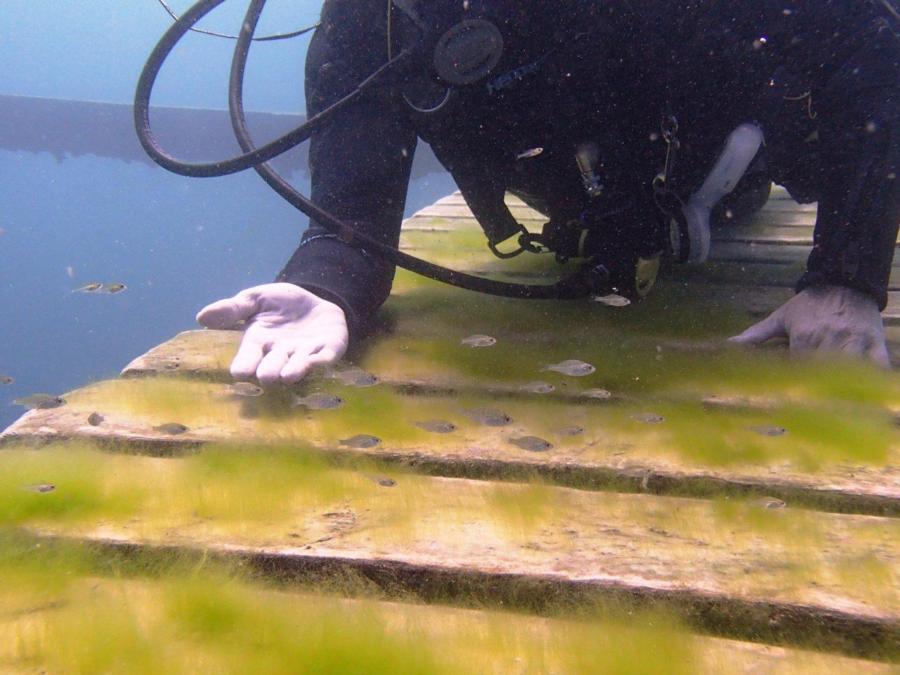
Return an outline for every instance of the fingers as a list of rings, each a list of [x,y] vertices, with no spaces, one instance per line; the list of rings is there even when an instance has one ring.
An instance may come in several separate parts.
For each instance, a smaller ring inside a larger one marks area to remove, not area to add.
[[[871,360],[879,366],[886,369],[890,369],[892,367],[889,353],[884,339],[876,342],[867,350],[865,356]]]
[[[307,375],[310,370],[317,366],[333,363],[341,357],[343,350],[318,345],[315,350],[304,350],[296,351],[285,366],[281,369],[280,376],[282,381],[289,384],[297,382]]]
[[[777,310],[761,321],[753,325],[739,335],[731,337],[728,341],[735,344],[750,345],[757,345],[776,337],[787,337],[787,332],[783,322],[781,309]]]
[[[274,384],[278,382],[281,376],[281,372],[292,357],[290,352],[284,346],[276,345],[261,361],[256,371],[256,375],[259,382],[264,386]]]
[[[232,377],[237,380],[249,380],[253,378],[264,356],[264,345],[257,340],[249,339],[246,334],[235,357],[232,362],[230,370]]]
[[[212,329],[228,330],[237,327],[238,322],[247,320],[258,312],[257,295],[243,291],[235,296],[212,303],[201,309],[196,318],[197,322],[206,327]]]

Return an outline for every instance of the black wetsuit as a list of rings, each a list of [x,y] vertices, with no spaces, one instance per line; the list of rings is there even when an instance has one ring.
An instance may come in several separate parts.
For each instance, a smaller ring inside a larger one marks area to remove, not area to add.
[[[584,191],[573,155],[578,143],[597,141],[611,199],[630,211],[609,228],[609,238],[658,246],[656,231],[637,224],[656,220],[649,183],[664,164],[665,146],[658,134],[662,117],[673,114],[679,121],[680,150],[673,178],[685,197],[700,185],[730,131],[744,121],[756,122],[766,134],[765,159],[770,176],[800,201],[819,201],[814,246],[799,288],[827,283],[851,286],[871,294],[884,307],[898,227],[898,166],[900,155],[900,49],[891,12],[875,0],[741,0],[600,2],[588,0],[470,0],[471,11],[485,9],[504,32],[506,51],[488,81],[457,93],[440,112],[428,116],[414,112],[403,98],[418,101],[423,82],[409,81],[401,90],[387,87],[339,113],[311,142],[312,199],[319,205],[389,244],[397,244],[417,135],[427,141],[457,182],[482,224],[501,223],[506,214],[489,212],[506,189],[542,200],[551,219],[577,219],[584,208]],[[306,61],[307,114],[315,114],[351,90],[388,58],[386,0],[327,0]],[[313,223],[278,279],[298,284],[343,307],[355,335],[389,295],[394,268],[379,257],[348,246]],[[395,7],[392,18],[393,53],[400,48],[410,25]],[[519,157],[537,146],[544,151],[535,157]]]

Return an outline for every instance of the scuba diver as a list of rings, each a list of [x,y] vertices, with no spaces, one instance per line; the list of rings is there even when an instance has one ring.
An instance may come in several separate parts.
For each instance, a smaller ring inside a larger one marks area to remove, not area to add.
[[[732,212],[748,212],[764,203],[771,180],[783,185],[798,202],[819,202],[813,247],[795,297],[732,341],[754,345],[776,337],[788,338],[791,352],[844,351],[890,366],[882,319],[898,228],[898,160],[900,148],[900,47],[897,37],[898,13],[889,0],[749,0],[633,3],[578,0],[326,0],[306,60],[306,98],[310,120],[347,96],[404,49],[415,55],[415,68],[402,69],[337,110],[310,134],[311,201],[378,244],[397,247],[416,139],[424,139],[453,178],[498,256],[533,250],[552,250],[561,259],[588,258],[596,287],[637,300],[651,288],[661,256],[700,263],[708,256],[710,223],[727,203]],[[231,369],[235,379],[257,378],[262,384],[299,381],[312,367],[341,359],[351,340],[363,334],[391,289],[395,262],[314,219],[276,282],[251,288],[201,309],[197,321],[210,328],[247,327]],[[528,236],[503,204],[504,193],[513,192],[550,219],[540,235]],[[513,241],[519,250],[500,252]]]

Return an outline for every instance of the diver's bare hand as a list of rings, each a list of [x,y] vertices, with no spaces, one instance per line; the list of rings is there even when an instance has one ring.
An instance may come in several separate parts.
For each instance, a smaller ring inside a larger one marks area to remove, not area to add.
[[[278,382],[291,383],[299,381],[315,366],[331,363],[341,358],[348,347],[349,335],[345,314],[340,307],[290,283],[271,283],[245,289],[231,298],[220,300],[204,307],[197,315],[197,321],[209,329],[235,329],[241,320],[247,323],[239,351],[231,364],[231,375],[238,380],[247,380],[255,376],[264,385]]]
[[[802,353],[815,351],[830,352],[841,352],[865,357],[886,368],[890,368],[890,360],[886,344],[883,322],[877,304],[873,298],[857,290],[839,286],[807,287],[763,320],[730,339],[733,343],[755,345],[776,337],[789,338],[791,353]]]

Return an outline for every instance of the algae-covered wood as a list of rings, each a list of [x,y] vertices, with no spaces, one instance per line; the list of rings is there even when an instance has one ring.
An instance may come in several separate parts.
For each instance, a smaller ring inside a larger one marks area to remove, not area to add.
[[[360,389],[325,379],[308,383],[308,390],[338,394],[344,405],[334,410],[309,411],[291,405],[291,393],[281,390],[250,399],[230,394],[227,384],[156,376],[103,382],[65,395],[66,406],[27,413],[0,437],[2,443],[89,439],[107,442],[123,451],[165,455],[216,442],[282,443],[312,447],[332,456],[356,455],[374,457],[441,475],[515,479],[536,475],[552,482],[579,487],[703,496],[761,495],[832,511],[895,515],[900,513],[899,431],[878,405],[847,404],[843,411],[856,418],[816,420],[817,409],[826,414],[841,408],[833,401],[810,410],[789,401],[773,411],[763,406],[711,405],[715,401],[627,398],[612,401],[569,394],[478,393],[475,387],[460,392],[451,386],[411,387],[401,379],[396,387],[381,385]],[[200,332],[181,335],[174,343],[185,367],[192,368],[192,351],[223,361],[210,346],[217,343],[230,356],[237,335]],[[497,409],[512,419],[502,426],[487,426],[472,412]],[[455,427],[451,433],[431,433],[420,425],[430,420],[445,420]],[[546,440],[551,447],[534,451],[515,444],[528,436]],[[380,441],[372,447],[354,447],[351,438],[359,434],[373,435]],[[172,435],[164,425],[184,424],[186,431]],[[104,420],[94,426],[88,417],[99,412]],[[149,359],[166,359],[166,345]]]
[[[429,477],[376,466],[332,467],[294,449],[248,446],[220,447],[179,459],[119,455],[62,445],[55,448],[0,454],[5,500],[22,503],[14,521],[34,532],[97,542],[111,548],[138,546],[236,556],[273,574],[301,579],[350,569],[383,588],[426,598],[496,603],[542,612],[607,602],[612,606],[665,608],[698,628],[734,636],[809,644],[859,654],[894,655],[900,647],[900,538],[896,519],[819,513],[762,502],[715,501],[583,491],[549,486]],[[15,489],[37,484],[54,486],[16,499]]]
[[[183,578],[169,574],[153,580],[110,579],[87,575],[77,577],[48,593],[44,583],[32,581],[27,593],[0,593],[0,665],[9,672],[91,672],[105,664],[115,664],[119,671],[190,673],[302,672],[365,673],[441,675],[531,673],[622,673],[622,669],[686,674],[759,673],[798,675],[832,671],[879,674],[892,672],[888,664],[798,650],[692,635],[660,621],[558,620],[507,613],[273,591],[209,571]],[[226,629],[216,634],[217,621]]]

